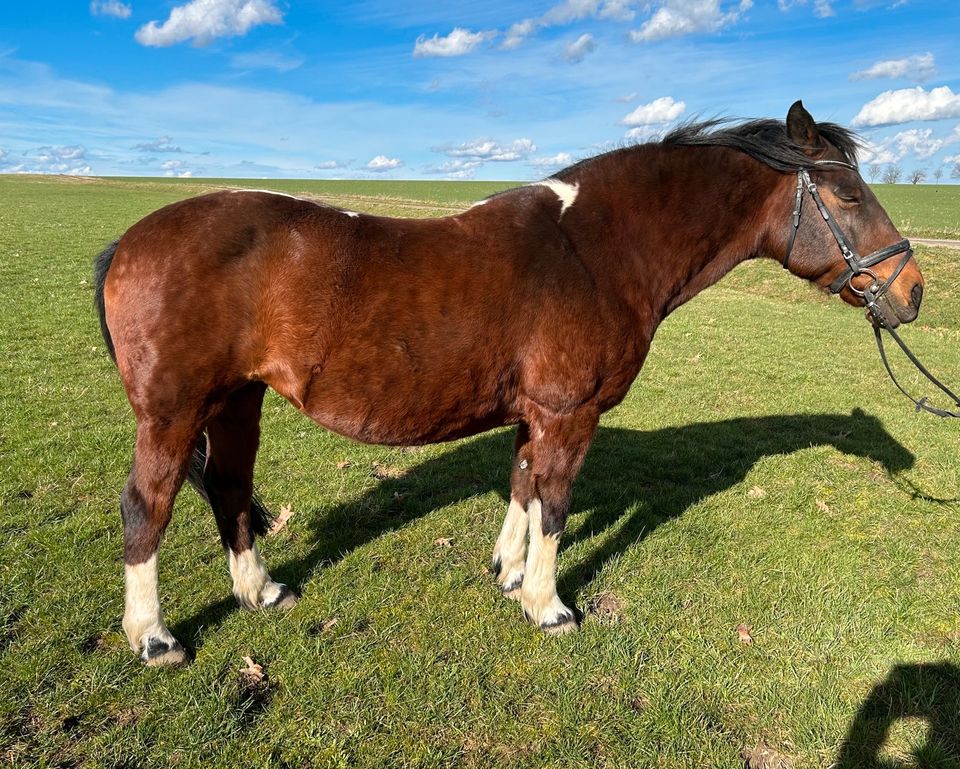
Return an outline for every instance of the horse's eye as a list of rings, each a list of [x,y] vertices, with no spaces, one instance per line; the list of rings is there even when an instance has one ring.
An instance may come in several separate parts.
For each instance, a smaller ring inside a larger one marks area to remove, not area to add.
[[[861,201],[860,195],[854,191],[843,189],[836,189],[835,193],[838,199],[844,204],[851,206],[859,204]]]

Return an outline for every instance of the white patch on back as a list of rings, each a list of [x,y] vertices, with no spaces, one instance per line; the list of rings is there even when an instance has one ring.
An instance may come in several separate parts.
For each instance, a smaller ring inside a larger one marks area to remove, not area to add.
[[[481,206],[486,204],[489,200],[490,199],[483,199],[478,201],[477,201],[470,206],[470,208],[473,208]]]
[[[253,193],[260,193],[281,196],[304,202],[316,203],[312,201],[301,198],[294,195],[273,190],[257,189],[235,189],[230,192],[237,193],[244,193],[248,192]]]
[[[555,179],[547,179],[530,186],[544,186],[548,188],[557,195],[561,203],[560,217],[562,217],[566,210],[573,205],[578,195],[579,183],[571,184]]]
[[[340,209],[321,202],[300,197],[290,194],[273,190],[257,189],[233,189],[231,193],[260,193],[280,196],[326,208],[342,213],[352,218],[357,218],[361,215],[358,212]]]

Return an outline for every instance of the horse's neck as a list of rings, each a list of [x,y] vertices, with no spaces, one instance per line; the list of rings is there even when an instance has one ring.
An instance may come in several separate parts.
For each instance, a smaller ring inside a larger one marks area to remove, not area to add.
[[[584,233],[585,242],[604,243],[610,252],[601,256],[618,273],[615,278],[626,300],[642,315],[658,320],[718,280],[739,263],[764,251],[768,202],[779,174],[760,166],[742,153],[710,147],[665,148],[652,146],[638,148],[606,169],[597,169],[596,180],[605,172],[609,175],[602,185],[591,184],[591,173],[583,174],[584,193],[593,188],[612,212],[608,220],[615,232]]]

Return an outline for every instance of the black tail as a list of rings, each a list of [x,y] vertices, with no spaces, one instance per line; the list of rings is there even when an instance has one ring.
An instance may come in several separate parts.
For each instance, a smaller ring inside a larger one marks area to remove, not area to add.
[[[198,439],[190,462],[187,479],[190,484],[207,503],[211,504],[210,495],[204,477],[204,473],[207,457],[207,440],[205,434],[201,434]],[[255,491],[251,501],[249,513],[252,531],[257,535],[263,536],[267,533],[273,523],[274,517],[266,508]]]
[[[104,287],[107,275],[113,260],[119,241],[116,240],[97,256],[94,262],[95,305],[98,313],[102,335],[111,358],[116,362],[115,348],[108,328],[106,323],[104,297]]]

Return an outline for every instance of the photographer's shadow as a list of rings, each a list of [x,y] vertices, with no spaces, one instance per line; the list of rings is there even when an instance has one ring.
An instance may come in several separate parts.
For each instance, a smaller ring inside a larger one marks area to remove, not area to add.
[[[884,681],[876,686],[861,706],[839,751],[834,769],[904,769],[916,767],[920,769],[957,769],[960,765],[960,668],[948,662],[903,664],[895,665]],[[900,719],[919,719],[925,723],[926,733],[923,744],[915,748],[905,760],[884,753],[885,744],[892,729]]]

